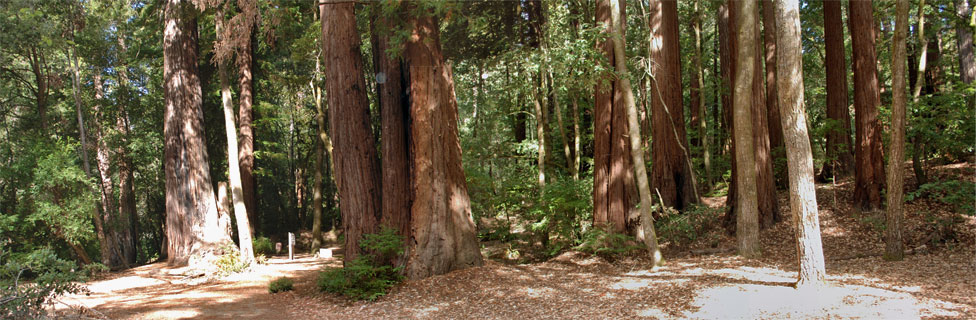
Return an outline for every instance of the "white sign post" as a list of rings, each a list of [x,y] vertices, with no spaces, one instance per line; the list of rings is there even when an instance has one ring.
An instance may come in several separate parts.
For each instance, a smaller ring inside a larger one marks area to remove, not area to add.
[[[289,260],[294,260],[294,252],[295,238],[295,234],[290,232],[288,234],[288,244]]]

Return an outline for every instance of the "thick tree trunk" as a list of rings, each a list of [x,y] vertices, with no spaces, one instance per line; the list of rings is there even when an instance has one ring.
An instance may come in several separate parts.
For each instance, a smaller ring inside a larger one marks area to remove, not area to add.
[[[640,226],[637,230],[638,238],[644,242],[652,258],[652,266],[656,266],[663,262],[662,256],[658,246],[651,209],[652,205],[651,193],[647,176],[646,167],[641,149],[641,135],[637,109],[630,81],[628,77],[620,77],[624,99],[624,103],[628,116],[629,140],[634,171],[636,177],[640,201]],[[623,23],[620,10],[620,0],[611,0],[611,14],[613,34],[611,38],[613,43],[615,67],[617,73],[624,75],[628,74],[626,63],[623,34]]]
[[[880,104],[877,70],[877,57],[874,42],[873,1],[849,1],[849,21],[852,39],[855,118],[856,122],[854,210],[872,211],[881,210],[881,194],[885,182],[884,161],[882,152],[881,127],[878,115]]]
[[[360,51],[360,37],[357,29],[353,2],[341,3],[330,3],[324,6],[321,19],[322,23],[324,62],[328,66],[325,81],[329,107],[330,127],[335,146],[335,168],[338,179],[340,205],[345,241],[344,263],[348,263],[362,253],[359,244],[362,234],[375,233],[381,211],[380,166],[376,153],[375,142],[370,124],[369,106],[363,74],[363,63]]]
[[[410,149],[414,196],[411,211],[411,227],[405,272],[408,277],[416,279],[445,273],[455,270],[483,264],[480,252],[463,170],[458,127],[458,109],[454,92],[453,75],[443,56],[439,39],[438,23],[433,16],[411,16],[406,21],[412,32],[406,43],[404,54],[408,72],[409,111]]]
[[[630,169],[630,147],[626,136],[629,132],[626,114],[619,101],[623,93],[618,80],[610,81],[610,85],[597,85],[595,89],[594,122],[594,203],[594,225],[616,233],[626,233],[629,209],[633,207],[626,185],[633,186],[633,173]],[[610,34],[612,24],[609,0],[602,0],[596,2],[596,22],[605,25],[604,33]],[[598,46],[611,64],[615,64],[612,41],[608,39]],[[624,10],[625,6],[621,6],[620,10]]]
[[[390,22],[382,17],[374,17],[371,27],[373,31],[372,36],[374,67],[377,74],[385,74],[384,81],[377,81],[377,97],[381,115],[382,133],[381,139],[382,147],[382,208],[381,223],[395,230],[406,239],[410,236],[411,180],[409,145],[410,121],[408,116],[410,103],[405,90],[406,86],[402,60],[398,57],[393,57],[387,52],[390,48],[389,34]]]
[[[778,55],[776,65],[779,106],[781,110],[789,177],[790,203],[797,245],[797,255],[799,268],[797,286],[820,286],[824,284],[826,276],[814,179],[813,155],[808,133],[804,100],[802,54],[799,0],[780,0],[775,5],[775,17],[778,30],[776,38]]]
[[[976,80],[976,52],[974,52],[974,48],[973,27],[967,23],[972,18],[972,8],[970,7],[969,0],[955,0],[955,7],[957,15],[956,28],[956,38],[957,52],[959,53],[960,77],[961,81],[968,84]]]
[[[105,118],[104,111],[101,107],[101,101],[104,97],[103,81],[99,72],[95,72],[93,82],[95,93],[95,101],[91,108],[94,113],[93,124],[93,132],[96,142],[96,166],[99,176],[99,180],[101,218],[106,239],[104,243],[105,247],[101,247],[101,262],[114,270],[123,267],[128,268],[128,264],[121,250],[120,245],[123,240],[127,240],[128,225],[122,225],[127,221],[119,218],[114,195],[114,184],[112,180],[111,161],[110,151],[108,147],[106,134],[102,127]]]
[[[746,58],[736,60],[735,76],[734,111],[733,117],[735,123],[733,128],[735,144],[734,153],[738,164],[748,164],[755,163],[755,154],[752,150],[754,141],[752,113],[754,78],[756,74],[755,59],[747,58],[758,51],[756,26],[758,23],[756,15],[757,9],[756,0],[737,1],[734,8],[737,38],[736,50],[737,56]],[[736,232],[739,254],[748,258],[755,258],[760,256],[758,199],[756,179],[757,173],[756,167],[751,165],[740,165],[735,168],[738,177],[737,181]]]
[[[852,171],[854,162],[851,138],[851,123],[850,116],[847,79],[848,75],[844,39],[841,1],[823,1],[826,83],[826,98],[827,118],[831,121],[826,136],[826,150],[828,162],[824,166],[820,174],[821,181],[848,176]]]
[[[163,48],[164,58],[164,89],[165,105],[164,120],[166,188],[166,225],[168,261],[172,264],[192,264],[191,256],[205,255],[223,244],[230,243],[230,235],[219,228],[215,196],[211,181],[205,135],[202,106],[202,95],[197,64],[197,11],[190,2],[181,0],[167,0],[164,5],[165,25]]]
[[[903,169],[905,141],[907,94],[906,89],[905,69],[906,51],[906,41],[908,30],[908,10],[909,4],[908,0],[896,1],[896,17],[895,34],[892,44],[891,68],[892,72],[893,99],[891,121],[891,139],[890,144],[887,182],[888,186],[885,237],[886,246],[885,259],[898,261],[904,258],[904,248],[902,235],[903,205],[903,193],[904,173]]]
[[[682,98],[681,69],[678,27],[677,1],[667,0],[654,0],[649,3],[650,11],[650,27],[656,39],[651,47],[651,54],[654,61],[653,68],[651,112],[652,126],[652,184],[659,194],[664,205],[680,210],[699,202],[693,174],[688,163],[687,142]]]
[[[783,138],[783,131],[778,104],[777,79],[777,66],[776,43],[777,27],[773,0],[762,0],[762,10],[764,49],[765,81],[766,109],[768,117],[768,128],[769,146],[771,157],[770,170],[779,158],[785,160]],[[786,176],[773,177],[776,183],[783,184],[788,181]]]
[[[240,254],[244,261],[249,263],[254,260],[254,254],[249,215],[244,200],[244,195],[242,187],[242,179],[238,155],[238,139],[230,87],[228,81],[226,61],[218,61],[218,73],[227,144],[228,164],[228,176],[230,184],[231,198],[238,231]],[[222,10],[218,9],[215,19],[215,23],[217,42],[227,41],[222,29],[224,20]]]
[[[253,173],[255,164],[254,150],[253,81],[252,69],[253,61],[253,47],[251,34],[240,36],[243,41],[237,51],[237,61],[240,91],[238,112],[239,128],[239,140],[238,161],[240,165],[243,198],[247,213],[248,219],[251,223],[249,231],[252,237],[261,228],[257,205],[255,177]]]

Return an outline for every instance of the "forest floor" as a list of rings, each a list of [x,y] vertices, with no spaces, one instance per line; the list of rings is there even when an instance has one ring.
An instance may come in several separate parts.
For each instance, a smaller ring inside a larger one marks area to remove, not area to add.
[[[317,291],[316,278],[323,266],[341,266],[341,260],[302,256],[293,261],[276,257],[246,273],[198,284],[179,275],[181,270],[154,264],[131,269],[88,284],[92,294],[65,297],[62,301],[74,307],[60,309],[60,316],[121,319],[266,319],[487,318],[513,319],[566,318],[677,318],[716,319],[845,318],[888,319],[942,318],[976,319],[976,218],[949,212],[946,205],[925,199],[907,203],[906,242],[910,252],[902,262],[887,262],[882,259],[883,246],[879,224],[883,216],[853,213],[849,208],[853,182],[846,182],[818,185],[818,198],[829,285],[816,292],[792,289],[797,269],[793,233],[789,218],[762,233],[763,257],[752,261],[734,255],[735,240],[720,230],[698,242],[681,247],[665,247],[666,266],[650,269],[646,257],[627,257],[610,261],[598,256],[569,251],[543,262],[522,264],[501,260],[486,260],[486,265],[421,280],[407,281],[373,302],[357,302]],[[931,178],[976,179],[976,166],[970,163],[942,166],[930,169]],[[281,275],[295,279],[295,291],[273,294],[267,292],[267,282]],[[706,199],[710,206],[722,206],[724,198]],[[781,207],[787,208],[787,192],[780,192]],[[914,190],[913,177],[909,172],[906,183]]]

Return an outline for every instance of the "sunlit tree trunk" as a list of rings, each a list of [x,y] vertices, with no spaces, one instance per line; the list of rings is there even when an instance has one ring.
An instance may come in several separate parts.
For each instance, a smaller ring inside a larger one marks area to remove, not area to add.
[[[891,61],[893,96],[891,123],[891,138],[890,142],[887,183],[888,187],[885,236],[886,247],[885,260],[902,260],[904,256],[904,248],[902,236],[903,204],[903,191],[904,175],[903,166],[904,158],[907,100],[905,71],[906,67],[906,41],[908,30],[908,8],[910,4],[908,0],[898,0],[896,4],[896,18],[895,33],[892,45],[892,54]]]
[[[790,194],[790,205],[796,237],[798,263],[799,267],[797,287],[822,285],[826,278],[814,178],[813,155],[808,132],[804,99],[802,52],[799,0],[781,0],[776,2],[774,14],[778,30],[775,38],[777,54],[776,83],[783,131],[787,158]]]
[[[698,131],[698,135],[703,151],[703,159],[706,185],[710,187],[712,183],[710,142],[707,129],[706,110],[704,91],[704,73],[702,65],[702,41],[701,37],[702,25],[704,17],[703,12],[699,8],[701,1],[696,0],[694,4],[695,15],[693,24],[693,28],[695,43],[693,59],[695,67],[695,81],[693,83],[697,88],[698,100],[692,99],[692,106],[697,106],[696,113],[694,109],[692,113],[697,115],[691,120],[692,125],[697,125]],[[691,89],[696,92],[695,88]]]
[[[409,246],[405,272],[409,278],[421,278],[445,273],[455,270],[483,264],[471,210],[463,168],[458,127],[458,111],[451,68],[445,61],[441,48],[437,18],[421,13],[411,15],[405,20],[410,32],[405,45],[404,54],[408,77],[410,135],[413,201],[411,208],[411,232],[407,242]]]
[[[211,181],[203,120],[202,95],[198,74],[197,35],[197,10],[191,2],[180,0],[166,0],[164,6],[164,35],[163,44],[164,66],[164,94],[165,104],[164,119],[166,195],[166,231],[168,260],[172,264],[185,264],[190,262],[191,255],[204,255],[223,244],[230,243],[230,235],[219,227],[215,196]]]
[[[733,130],[736,148],[734,154],[739,165],[735,167],[737,174],[737,203],[735,208],[737,217],[736,232],[739,254],[749,258],[754,258],[760,256],[759,227],[759,216],[757,198],[756,167],[751,165],[740,165],[755,163],[755,154],[753,150],[753,134],[751,104],[753,104],[753,83],[756,73],[755,66],[756,60],[748,58],[757,52],[757,34],[755,30],[758,20],[756,16],[757,9],[756,0],[736,1],[734,12],[736,16],[736,44],[737,56],[746,58],[736,60],[735,76],[734,110],[733,115],[734,123]]]
[[[827,117],[831,122],[826,134],[826,151],[828,161],[821,172],[821,179],[825,180],[844,177],[850,174],[854,164],[851,137],[851,123],[849,107],[848,86],[847,80],[848,72],[846,60],[842,14],[841,1],[823,1],[825,58],[826,80],[826,101]]]
[[[659,249],[651,211],[652,203],[651,193],[647,176],[646,167],[641,149],[641,135],[637,109],[630,81],[628,77],[621,77],[620,82],[623,90],[624,102],[628,116],[629,140],[633,165],[640,197],[640,226],[637,237],[642,239],[649,251],[652,258],[652,266],[656,266],[662,262],[662,257]],[[613,43],[615,67],[618,74],[624,75],[628,74],[625,55],[623,33],[623,23],[620,12],[620,0],[611,0],[611,14],[613,34],[611,39]]]
[[[322,244],[322,239],[321,235],[322,231],[323,197],[323,168],[326,164],[324,162],[325,144],[327,139],[325,123],[326,112],[322,102],[322,94],[321,89],[317,84],[320,77],[320,54],[316,55],[316,71],[313,79],[310,84],[314,97],[316,109],[316,122],[317,126],[315,146],[315,162],[313,186],[313,212],[312,237],[311,252],[316,255]],[[322,5],[318,9],[323,10]]]
[[[771,0],[762,0],[762,28],[764,43],[765,87],[766,104],[770,158],[770,170],[778,159],[785,159],[783,139],[783,129],[780,118],[780,111],[778,105],[777,76],[777,56],[776,44],[777,26],[774,8],[774,2]],[[774,182],[785,183],[787,177],[781,176],[778,177],[774,176]]]
[[[380,168],[375,146],[375,141],[370,125],[369,105],[363,73],[363,63],[360,51],[360,36],[356,29],[355,4],[351,2],[325,4],[321,15],[324,59],[326,67],[326,89],[329,108],[330,128],[335,145],[334,162],[338,184],[342,220],[345,239],[344,263],[348,263],[361,254],[359,243],[363,234],[375,233],[381,210]]]
[[[849,2],[849,26],[852,44],[855,117],[856,124],[854,205],[855,210],[874,211],[881,209],[881,194],[885,182],[884,161],[882,153],[881,126],[878,117],[880,102],[874,31],[873,2],[869,0]]]
[[[237,51],[237,59],[239,87],[240,93],[239,100],[238,117],[240,128],[238,158],[241,174],[241,181],[244,203],[247,210],[248,219],[251,223],[249,230],[252,237],[260,227],[257,204],[255,178],[253,173],[255,164],[253,103],[254,103],[252,66],[253,62],[253,53],[252,32],[257,13],[256,0],[238,0],[245,21],[244,23],[246,34],[239,36],[242,41]]]
[[[918,18],[916,26],[916,34],[918,38],[918,42],[917,47],[919,51],[916,56],[918,60],[915,75],[914,83],[912,89],[912,99],[913,103],[917,104],[922,93],[923,88],[926,84],[927,67],[927,63],[929,59],[929,46],[928,39],[925,33],[926,26],[924,8],[925,10],[925,0],[920,0],[918,8]],[[913,147],[912,162],[917,184],[920,186],[929,182],[923,166],[925,140],[919,136],[915,136],[912,143]]]
[[[235,121],[232,98],[227,73],[227,61],[218,61],[218,73],[227,142],[228,166],[228,176],[230,184],[231,198],[234,213],[237,224],[241,257],[246,262],[254,261],[254,252],[251,239],[251,231],[248,211],[244,202],[244,196],[242,188],[242,179],[238,156],[238,143],[237,128]],[[228,40],[222,29],[224,20],[223,11],[218,8],[215,19],[215,23],[217,42]]]

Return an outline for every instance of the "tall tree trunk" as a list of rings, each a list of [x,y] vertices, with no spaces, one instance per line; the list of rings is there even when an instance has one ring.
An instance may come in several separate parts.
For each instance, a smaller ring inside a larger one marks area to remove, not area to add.
[[[574,95],[572,98],[572,104],[573,134],[573,159],[571,165],[572,167],[571,172],[574,180],[578,180],[579,176],[581,157],[582,152],[580,148],[581,139],[580,124],[580,119],[578,103],[578,98]]]
[[[242,190],[244,203],[247,211],[248,219],[251,223],[249,231],[252,237],[261,228],[257,205],[255,177],[253,173],[255,164],[254,150],[253,81],[252,69],[253,63],[252,23],[245,29],[249,31],[240,37],[241,42],[237,51],[237,61],[240,93],[239,100],[238,117],[240,128],[239,140],[238,161],[240,165]],[[257,10],[253,0],[239,1],[243,11]]]
[[[887,182],[888,186],[885,237],[886,246],[885,259],[898,261],[903,259],[904,253],[902,234],[903,206],[903,193],[904,171],[903,172],[906,120],[906,109],[907,101],[905,71],[906,49],[906,41],[908,30],[908,14],[909,0],[896,1],[896,17],[895,34],[892,44],[892,54],[891,61],[893,96],[891,123],[891,139],[890,144]]]
[[[976,53],[974,53],[974,48],[973,27],[968,24],[972,16],[972,8],[970,7],[969,0],[955,0],[955,7],[957,15],[956,26],[956,41],[960,70],[960,78],[962,82],[968,84],[976,80]]]
[[[720,117],[720,121],[717,121],[720,127],[718,144],[723,156],[727,146],[732,145],[728,140],[729,133],[731,132],[730,124],[733,105],[732,97],[733,93],[734,63],[733,59],[734,53],[734,47],[732,31],[730,29],[735,14],[730,12],[728,1],[719,5],[716,26],[718,35],[718,42],[720,61],[720,72],[721,79],[720,94],[722,110],[721,116],[716,112],[715,117]],[[733,154],[731,162],[736,158]]]
[[[81,87],[80,80],[79,62],[75,48],[72,48],[69,52],[69,63],[72,69],[72,79],[73,93],[76,111],[76,115],[79,131],[80,150],[84,172],[85,171],[87,177],[92,177],[92,174],[88,152],[87,143],[87,136],[80,94]],[[97,206],[92,214],[96,235],[98,241],[102,257],[111,257],[109,238],[107,237],[103,218],[100,212],[100,206]]]
[[[752,150],[754,141],[752,113],[754,78],[756,74],[755,59],[747,58],[758,53],[756,26],[758,23],[756,15],[757,9],[756,0],[745,0],[736,2],[735,7],[737,42],[736,46],[737,56],[746,58],[736,60],[735,76],[734,111],[734,124],[733,128],[735,143],[734,153],[737,161],[740,165],[734,168],[737,172],[737,203],[735,207],[737,220],[736,226],[736,232],[739,254],[748,258],[760,257],[758,197],[756,179],[757,174],[756,166],[741,164],[748,164],[755,163],[755,154]]]
[[[563,117],[563,112],[555,93],[555,87],[549,101],[553,106],[554,112],[559,130],[560,139],[562,140],[564,157],[565,156],[567,168],[571,176],[575,176],[576,175],[572,153],[572,142],[567,135],[565,123]]]
[[[776,44],[777,26],[775,14],[774,4],[772,0],[762,0],[762,10],[764,49],[766,112],[767,110],[769,146],[771,157],[770,170],[779,158],[785,160],[783,137],[783,129],[780,117],[780,111],[778,105],[778,99],[776,70],[777,66]],[[777,183],[782,184],[788,181],[786,176],[773,177]]]
[[[251,239],[252,236],[248,212],[244,200],[241,173],[238,156],[238,139],[230,87],[228,82],[227,69],[227,61],[218,61],[218,72],[225,129],[227,142],[228,168],[232,203],[238,231],[240,252],[244,261],[249,263],[254,260],[254,252]],[[227,41],[227,37],[222,29],[224,20],[223,11],[218,8],[215,19],[215,23],[217,42]]]
[[[884,161],[882,152],[881,127],[878,117],[880,102],[876,52],[874,42],[873,1],[849,1],[849,19],[853,57],[854,97],[856,128],[854,210],[876,211],[881,209],[881,194],[885,182]]]
[[[629,77],[624,76],[620,78],[624,98],[624,102],[628,117],[629,140],[634,171],[636,177],[640,200],[640,227],[637,233],[648,249],[652,258],[652,267],[660,264],[663,260],[659,249],[651,211],[652,203],[651,193],[648,181],[645,163],[641,149],[641,135],[637,109]],[[623,75],[628,75],[626,63],[623,34],[623,22],[621,18],[620,0],[611,0],[611,14],[613,34],[611,38],[613,46],[616,73]]]
[[[458,127],[458,112],[452,73],[442,54],[437,19],[432,16],[411,15],[406,22],[411,31],[404,52],[409,84],[410,102],[409,118],[411,166],[414,174],[412,188],[414,195],[411,211],[411,234],[407,241],[409,248],[405,272],[409,278],[421,278],[483,264],[480,252],[463,170]]]
[[[598,84],[595,89],[593,126],[594,146],[593,156],[594,162],[594,225],[616,233],[627,233],[628,212],[632,207],[627,185],[633,185],[633,177],[630,169],[630,148],[626,136],[629,132],[626,114],[619,101],[623,93],[618,79],[609,82],[610,86]],[[596,22],[605,25],[604,33],[610,34],[612,24],[609,0],[601,0],[596,2]],[[615,64],[612,41],[609,39],[597,45],[611,64]],[[626,6],[622,5],[620,9],[624,15]]]
[[[131,159],[128,154],[128,145],[130,137],[127,107],[130,100],[130,91],[128,85],[129,81],[127,72],[128,66],[126,58],[127,47],[124,38],[123,32],[119,32],[118,39],[119,49],[119,61],[121,66],[117,68],[119,92],[118,114],[116,116],[116,130],[121,134],[122,144],[117,151],[119,182],[119,207],[120,219],[127,219],[129,227],[127,241],[121,244],[123,254],[129,264],[135,264],[138,258],[139,246],[138,240],[140,233],[134,186],[134,170]]]
[[[322,239],[321,234],[322,230],[323,198],[323,168],[326,164],[324,162],[325,145],[328,139],[325,123],[326,119],[326,112],[322,102],[322,91],[318,84],[321,76],[321,51],[317,51],[316,58],[316,67],[313,79],[310,83],[314,98],[316,109],[316,122],[317,126],[315,147],[315,162],[313,186],[313,213],[312,235],[311,252],[316,255],[322,244]],[[318,8],[320,14],[324,9],[324,5],[320,4]]]
[[[825,56],[826,82],[826,99],[827,117],[830,121],[826,137],[826,150],[828,162],[820,173],[821,180],[826,180],[848,176],[851,172],[854,164],[851,137],[851,122],[850,117],[847,79],[848,75],[844,40],[841,1],[823,1]]]
[[[652,135],[652,182],[664,205],[680,210],[699,202],[693,174],[688,164],[687,141],[684,124],[684,114],[682,98],[681,69],[678,27],[677,0],[656,0],[649,3],[651,29],[656,38],[651,48],[652,57],[654,61],[652,85]]]
[[[172,264],[188,264],[192,255],[204,255],[223,244],[230,243],[230,235],[219,227],[215,195],[211,181],[205,135],[202,106],[202,95],[197,63],[197,10],[188,0],[167,0],[164,5],[165,27],[163,47],[164,61],[164,88],[165,108],[164,117],[166,196],[166,224],[168,261]]]
[[[703,151],[703,158],[705,173],[705,182],[707,187],[710,188],[712,184],[710,145],[707,127],[705,97],[704,92],[704,73],[702,65],[702,42],[701,35],[704,12],[699,9],[701,0],[695,0],[694,6],[695,14],[693,25],[693,30],[695,42],[694,53],[693,57],[695,68],[695,81],[692,83],[697,86],[700,97],[697,102],[692,98],[692,106],[697,106],[697,113],[693,109],[692,113],[698,116],[691,121],[692,125],[697,125],[699,137]]]
[[[406,94],[405,75],[401,58],[391,56],[388,52],[391,46],[389,38],[391,23],[387,18],[377,16],[371,24],[374,65],[376,73],[385,75],[383,82],[377,82],[377,97],[381,114],[382,132],[381,140],[382,146],[382,208],[381,223],[397,231],[399,235],[406,238],[410,237],[411,183],[411,174],[409,144],[410,120],[408,116],[410,103]]]
[[[689,94],[690,101],[689,108],[689,123],[695,129],[699,129],[698,124],[700,120],[701,104],[703,100],[702,93],[702,82],[700,71],[699,73],[701,63],[700,60],[700,29],[698,16],[696,11],[691,19],[690,26],[694,38],[692,61],[691,68],[692,66]],[[696,146],[700,147],[702,144],[701,138],[702,135],[700,130],[694,130],[695,135],[690,135],[689,139],[689,146]],[[697,1],[693,4],[697,7]]]
[[[929,58],[929,46],[928,39],[925,33],[926,26],[924,9],[925,5],[925,0],[919,0],[918,17],[916,26],[918,41],[916,48],[920,50],[916,56],[918,60],[917,66],[915,69],[915,76],[912,91],[912,98],[913,104],[918,104],[923,89],[926,85],[927,73],[927,65]],[[925,142],[923,137],[919,136],[915,136],[912,140],[913,150],[913,168],[918,186],[925,185],[928,181],[923,165],[923,161],[925,157]]]
[[[93,122],[93,132],[96,142],[96,167],[98,171],[101,209],[101,218],[106,239],[105,243],[106,247],[101,247],[102,263],[113,269],[123,267],[128,268],[128,264],[121,251],[120,244],[121,237],[128,229],[127,225],[123,227],[119,218],[114,195],[114,184],[112,180],[111,163],[111,157],[107,142],[107,138],[102,126],[105,118],[104,111],[101,107],[101,101],[104,97],[103,83],[100,72],[96,71],[93,76],[93,84],[95,91],[95,101],[92,107],[94,113]]]
[[[799,269],[797,287],[823,285],[826,277],[814,178],[813,156],[808,133],[804,97],[800,13],[799,0],[776,1],[775,8],[775,17],[778,30],[775,38],[777,43],[776,76],[779,104],[782,117],[781,121],[785,142],[789,177],[790,203],[797,245],[797,254]]]
[[[344,262],[348,263],[362,253],[359,244],[362,234],[375,233],[381,211],[380,166],[376,153],[375,142],[370,124],[369,106],[363,74],[363,63],[360,48],[360,36],[356,29],[355,4],[349,2],[325,4],[321,18],[322,24],[324,63],[328,66],[325,83],[329,107],[330,127],[335,146],[334,162],[338,182],[341,214],[345,239],[345,251]]]

